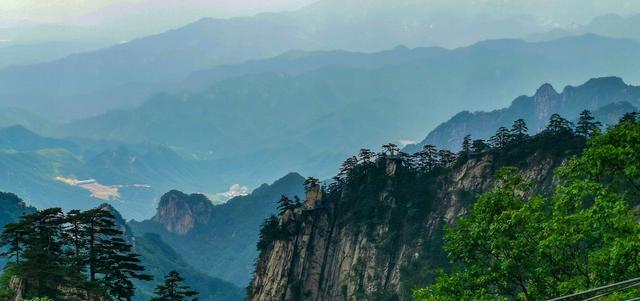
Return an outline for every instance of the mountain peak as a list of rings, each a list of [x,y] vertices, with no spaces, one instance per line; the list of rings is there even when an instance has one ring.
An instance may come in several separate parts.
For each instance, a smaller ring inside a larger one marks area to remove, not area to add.
[[[558,95],[558,93],[552,85],[548,83],[546,83],[539,87],[534,96],[535,97],[545,97],[553,95]]]
[[[172,190],[162,196],[156,214],[152,220],[157,222],[163,225],[167,231],[181,235],[185,235],[198,224],[203,224],[209,221],[211,217],[213,206],[208,198],[201,194],[194,194],[188,195],[182,192],[176,190]]]
[[[613,88],[613,89],[626,87],[627,85],[622,78],[614,76],[610,76],[608,77],[592,78],[585,83],[581,88]]]

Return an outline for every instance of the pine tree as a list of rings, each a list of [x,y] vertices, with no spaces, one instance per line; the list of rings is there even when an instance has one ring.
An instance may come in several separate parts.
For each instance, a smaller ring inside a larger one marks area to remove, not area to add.
[[[478,154],[482,153],[483,152],[489,148],[489,147],[483,139],[477,139],[472,142],[472,146],[471,149],[473,153]]]
[[[142,273],[146,269],[140,263],[139,254],[132,253],[132,246],[121,237],[110,237],[101,240],[98,246],[100,252],[97,272],[103,275],[101,281],[110,296],[119,301],[130,301],[133,296],[135,291],[135,287],[131,279],[136,279],[145,281],[149,281],[153,279],[152,277]]]
[[[26,225],[25,230],[24,259],[18,267],[19,275],[35,285],[28,287],[27,296],[48,296],[55,299],[60,294],[59,289],[64,285],[69,272],[67,268],[64,264],[66,260],[63,253],[62,226],[64,216],[61,208],[49,208],[23,217],[23,221]]]
[[[637,122],[637,117],[638,113],[636,112],[627,112],[629,113],[625,113],[621,119],[619,121],[620,123],[624,123],[629,122],[633,123]]]
[[[288,210],[292,208],[293,208],[294,204],[287,196],[283,195],[282,195],[280,199],[279,199],[277,203],[278,203],[277,209],[279,210],[279,215],[281,215],[285,213]]]
[[[462,145],[461,148],[461,152],[464,154],[468,154],[471,152],[472,142],[471,135],[466,135],[463,139]]]
[[[399,147],[395,144],[391,143],[389,143],[382,146],[383,150],[383,154],[386,156],[396,156],[399,151],[400,151]]]
[[[456,161],[457,157],[454,153],[448,150],[439,150],[438,153],[439,160],[438,164],[441,166],[445,167],[449,167],[450,166]]]
[[[2,233],[0,236],[0,249],[6,250],[0,254],[3,257],[14,258],[16,264],[20,264],[21,260],[24,256],[25,246],[25,241],[27,238],[28,229],[27,228],[28,225],[24,221],[20,221],[5,225]]]
[[[359,156],[359,162],[364,164],[373,162],[373,159],[374,161],[376,155],[375,152],[374,152],[369,149],[363,148],[364,149],[360,149]]]
[[[428,172],[432,170],[436,166],[438,161],[437,157],[438,151],[434,145],[424,145],[421,151],[417,153],[417,155],[419,162],[419,167]]]
[[[576,134],[583,136],[587,138],[593,136],[593,134],[597,132],[602,124],[598,121],[594,121],[595,119],[591,114],[590,110],[585,110],[580,113],[579,120],[576,127]]]
[[[307,192],[314,187],[318,186],[320,183],[319,179],[318,179],[314,177],[309,177],[304,181],[305,191],[307,191]]]
[[[173,270],[166,275],[163,284],[157,286],[155,293],[156,296],[151,299],[151,301],[172,301],[197,300],[198,292],[190,290],[190,287],[183,284],[184,280],[177,271]]]
[[[558,114],[553,114],[550,118],[547,126],[543,133],[550,134],[568,134],[573,133],[572,127],[572,123]]]
[[[500,127],[497,131],[495,135],[490,138],[490,142],[493,147],[501,149],[502,148],[506,147],[511,141],[511,135],[509,130],[505,127]]]
[[[528,128],[525,121],[523,119],[519,119],[515,121],[514,122],[510,131],[513,140],[520,142],[525,141],[528,136]]]

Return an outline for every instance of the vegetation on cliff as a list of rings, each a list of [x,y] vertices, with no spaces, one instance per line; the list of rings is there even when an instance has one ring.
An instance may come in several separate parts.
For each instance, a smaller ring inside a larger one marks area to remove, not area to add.
[[[467,214],[445,232],[445,248],[454,269],[449,272],[442,272],[434,284],[414,292],[415,300],[544,300],[630,279],[640,275],[640,225],[635,207],[640,201],[640,126],[634,114],[626,114],[619,124],[601,134],[592,124],[584,125],[592,120],[584,116],[578,126],[578,133],[595,133],[581,157],[574,158],[558,170],[561,181],[552,195],[542,195],[530,191],[531,185],[513,169],[503,169],[499,173],[500,184],[480,197]],[[640,293],[636,287],[625,291],[608,293],[604,297],[613,300],[627,299]]]
[[[465,139],[461,152],[455,153],[428,145],[415,154],[402,153],[395,144],[386,144],[379,154],[364,148],[359,155],[347,159],[332,183],[322,189],[320,201],[307,201],[302,208],[293,201],[281,210],[280,215],[269,218],[263,226],[258,247],[262,254],[249,295],[259,300],[282,297],[303,299],[307,296],[320,295],[319,300],[338,298],[349,300],[409,300],[413,288],[427,285],[436,280],[438,268],[451,269],[443,249],[444,225],[453,221],[464,209],[450,213],[451,206],[465,208],[473,203],[477,196],[495,184],[490,175],[507,166],[515,166],[522,170],[528,170],[537,182],[534,192],[550,193],[553,182],[552,170],[573,155],[580,154],[588,138],[596,132],[597,125],[586,111],[581,125],[588,131],[576,131],[571,123],[557,114],[553,115],[544,131],[534,136],[527,135],[527,125],[521,120],[517,120],[511,129],[500,128],[490,141]],[[345,256],[346,260],[332,261],[330,256]],[[285,276],[281,276],[279,265],[284,265]],[[278,262],[279,258],[286,258],[287,262]]]
[[[46,296],[58,300],[73,299],[75,290],[81,290],[89,296],[108,296],[116,300],[130,300],[136,290],[131,279],[151,280],[150,276],[144,274],[144,267],[140,264],[139,255],[132,252],[132,246],[116,223],[114,215],[109,210],[97,209],[85,211],[74,210],[65,214],[60,208],[48,208],[24,216],[19,221],[5,225],[0,240],[0,244],[5,251],[2,255],[11,259],[2,276],[3,282],[2,292],[5,298],[17,293],[23,298]],[[11,278],[18,279],[24,283],[20,292],[11,291],[7,284]]]

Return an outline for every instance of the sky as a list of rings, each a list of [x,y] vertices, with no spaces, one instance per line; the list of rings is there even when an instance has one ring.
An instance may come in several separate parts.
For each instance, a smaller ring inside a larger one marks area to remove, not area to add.
[[[226,17],[238,15],[253,14],[260,12],[285,10],[298,8],[313,1],[311,0],[1,0],[0,5],[0,20],[25,21],[41,23],[61,22],[84,15],[102,11],[108,13],[110,7],[117,6],[127,7],[131,5],[153,7],[178,5],[206,11],[209,14],[213,14],[217,17]]]

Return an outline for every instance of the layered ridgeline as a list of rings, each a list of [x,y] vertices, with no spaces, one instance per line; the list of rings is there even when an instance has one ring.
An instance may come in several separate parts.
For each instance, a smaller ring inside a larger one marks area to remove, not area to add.
[[[48,216],[48,222],[58,220],[62,223],[64,231],[73,231],[74,227],[82,227],[82,218],[75,224],[71,222],[83,214],[97,214],[95,219],[110,220],[113,224],[112,228],[123,242],[131,246],[133,253],[139,254],[139,265],[145,269],[134,273],[152,276],[152,280],[140,280],[132,279],[135,288],[132,300],[137,301],[149,300],[155,292],[155,287],[162,283],[163,277],[172,271],[176,271],[186,278],[186,283],[200,293],[200,300],[216,300],[237,301],[243,299],[244,289],[219,279],[208,276],[192,267],[157,235],[149,234],[136,236],[118,212],[109,204],[102,204],[94,211],[89,210],[79,214],[70,212],[63,216],[61,212]],[[8,248],[9,264],[5,267],[4,257],[2,263],[4,274],[0,279],[0,296],[8,298],[25,297],[36,295],[73,300],[111,300],[105,295],[110,288],[91,284],[85,277],[71,272],[64,267],[68,254],[52,250],[53,257],[47,258],[47,264],[60,264],[52,270],[27,265],[23,268],[16,264],[15,250],[9,242]],[[0,205],[3,209],[0,213],[0,227],[17,222],[27,223],[31,218],[21,220],[22,215],[47,212],[55,212],[55,208],[38,211],[34,208],[26,206],[24,202],[12,193],[0,193]],[[32,252],[26,250],[27,243],[21,243],[20,262],[27,260],[36,260]],[[59,237],[52,234],[53,244],[65,244],[72,240],[72,236]],[[38,285],[40,276],[57,278],[55,284],[47,283],[42,286]],[[79,239],[81,248],[86,251],[88,241]],[[10,236],[2,236],[3,243],[10,241]],[[67,250],[72,250],[73,246],[66,246]],[[83,235],[83,232],[68,232]],[[101,221],[94,226],[103,225]],[[109,212],[108,216],[100,212]],[[85,255],[85,251],[77,253]],[[103,267],[96,270],[104,271]],[[83,274],[89,270],[83,270]]]
[[[127,219],[133,218],[143,220],[153,215],[157,201],[167,190],[174,189],[203,192],[212,195],[227,190],[233,183],[214,172],[218,163],[214,161],[204,161],[182,156],[167,147],[157,145],[127,144],[113,141],[77,139],[60,139],[41,136],[21,126],[12,126],[0,129],[0,167],[4,172],[0,173],[0,190],[12,191],[28,200],[30,204],[39,208],[54,207],[88,209],[107,201],[112,203]]]
[[[265,219],[276,211],[277,202],[283,194],[290,197],[302,196],[304,178],[298,174],[291,173],[269,185],[264,184],[248,195],[236,197],[221,205],[212,205],[211,201],[201,194],[188,195],[178,191],[170,191],[161,198],[156,214],[151,220],[140,222],[133,221],[128,224],[136,234],[150,233],[149,240],[159,236],[169,246],[176,251],[176,255],[206,274],[232,282],[239,286],[244,287],[248,284],[258,252],[255,248],[260,226]]]
[[[362,59],[343,59],[353,54],[307,53],[298,59],[281,58],[222,69],[211,73],[203,72],[191,78],[199,88],[195,92],[160,94],[153,96],[138,108],[117,110],[57,127],[53,134],[120,140],[131,143],[143,142],[164,145],[192,157],[210,158],[219,162],[216,171],[251,186],[273,181],[273,175],[295,170],[304,174],[313,172],[322,177],[331,176],[332,167],[363,146],[371,148],[383,141],[412,140],[423,137],[425,130],[434,128],[450,116],[464,110],[489,110],[506,106],[512,98],[539,87],[542,78],[555,85],[578,84],[589,78],[617,74],[632,82],[640,78],[640,59],[634,60],[640,50],[637,42],[587,35],[537,43],[529,43],[518,40],[494,40],[452,50],[396,48],[389,53],[372,56],[382,58],[378,66],[366,61],[370,54],[355,54]],[[225,78],[220,74],[235,74],[239,77]],[[286,67],[290,65],[311,67]]]
[[[22,215],[34,212],[36,209],[30,206],[26,205],[26,203],[16,195],[12,193],[0,192],[0,226],[3,226],[9,223],[19,220]],[[5,258],[0,258],[0,266],[4,266],[5,262]]]
[[[427,135],[425,139],[416,145],[407,146],[405,151],[414,152],[420,149],[425,145],[433,145],[447,149],[458,150],[462,144],[463,138],[469,134],[474,139],[489,139],[498,127],[510,127],[513,121],[521,118],[525,120],[531,132],[536,133],[544,129],[547,121],[552,114],[558,113],[564,116],[577,116],[582,110],[587,109],[593,112],[594,117],[604,124],[615,124],[622,115],[628,112],[637,111],[640,106],[640,87],[626,84],[621,78],[615,77],[594,78],[579,86],[567,86],[559,93],[549,84],[545,84],[540,87],[533,96],[521,96],[515,99],[509,107],[488,112],[477,112],[463,111],[437,127]]]
[[[501,167],[514,166],[533,186],[531,191],[543,195],[552,192],[559,179],[554,175],[554,170],[569,158],[582,152],[587,138],[594,134],[598,125],[588,112],[584,112],[575,133],[569,121],[555,114],[551,117],[544,131],[534,136],[526,135],[526,125],[521,121],[515,122],[517,130],[504,132],[489,145],[481,140],[467,142],[460,153],[439,151],[431,145],[412,155],[400,152],[394,144],[385,144],[383,152],[377,154],[365,149],[358,156],[346,160],[334,183],[322,188],[314,178],[307,181],[307,199],[302,207],[294,205],[284,206],[278,217],[273,217],[263,224],[259,246],[261,253],[249,292],[249,300],[410,300],[413,288],[433,283],[438,268],[449,268],[447,256],[443,248],[444,232],[446,225],[452,224],[469,210],[478,195],[495,187],[497,181],[493,176]]]
[[[191,72],[208,67],[270,57],[292,50],[325,50],[342,49],[354,51],[378,51],[404,44],[411,47],[436,45],[450,47],[465,46],[485,39],[516,38],[553,28],[546,22],[541,22],[535,17],[523,17],[519,7],[511,8],[515,17],[503,15],[505,4],[500,4],[500,14],[495,16],[495,3],[471,4],[464,6],[474,12],[463,13],[457,8],[443,2],[438,5],[414,0],[382,1],[363,6],[359,0],[351,1],[324,0],[297,11],[228,19],[203,19],[163,33],[138,38],[122,37],[115,41],[128,41],[95,51],[74,54],[49,62],[25,66],[13,66],[0,71],[0,94],[3,106],[9,105],[32,109],[43,115],[68,118],[94,115],[104,111],[138,104],[149,94],[168,87],[167,83],[180,81]],[[58,47],[54,43],[4,48],[0,50],[0,66],[19,63],[19,59],[11,54],[29,55],[29,49],[38,48],[40,54],[43,48],[49,50],[46,55],[37,55],[39,59],[51,58]],[[0,32],[7,40],[18,41],[31,35],[29,31],[41,26],[0,28]],[[136,21],[135,26],[125,26],[128,31],[167,22],[164,20],[144,23],[140,18],[159,18],[154,13],[138,13],[127,16]],[[76,41],[78,27],[53,29],[47,23],[47,36],[74,32],[72,40]],[[101,32],[96,38],[101,46],[112,38],[107,32]],[[119,18],[110,22],[122,25],[123,20]],[[89,31],[95,37],[96,26]],[[549,16],[548,7],[542,15]],[[46,105],[55,103],[56,107]]]

